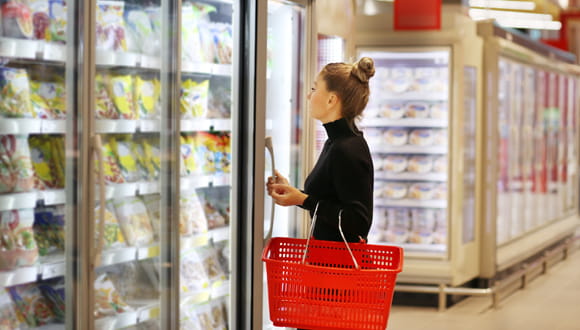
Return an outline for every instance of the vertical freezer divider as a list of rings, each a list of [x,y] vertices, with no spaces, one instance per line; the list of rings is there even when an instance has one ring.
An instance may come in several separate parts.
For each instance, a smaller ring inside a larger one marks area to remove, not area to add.
[[[102,146],[102,140],[100,135],[96,134],[93,138],[93,154],[97,154],[96,155],[98,162],[98,173],[99,195],[99,223],[98,236],[95,249],[93,252],[93,259],[95,267],[97,267],[101,264],[103,247],[104,246],[105,224],[105,191],[104,168]],[[94,216],[92,220],[95,220]]]

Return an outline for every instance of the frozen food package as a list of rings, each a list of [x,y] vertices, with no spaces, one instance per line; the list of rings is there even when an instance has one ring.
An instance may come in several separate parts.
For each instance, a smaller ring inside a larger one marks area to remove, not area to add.
[[[0,67],[0,116],[9,117],[31,118],[36,117],[32,107],[30,93],[30,86],[29,77],[27,71],[23,69],[4,67]]]
[[[161,163],[160,142],[158,137],[149,137],[144,139],[143,138],[141,145],[143,149],[143,157],[146,163],[149,174],[149,180],[156,180],[159,178],[159,174],[161,167]]]
[[[135,76],[135,99],[138,110],[137,116],[142,119],[156,119],[159,117],[160,97],[160,83],[158,79],[146,79],[140,76]]]
[[[112,249],[120,247],[126,246],[125,238],[124,238],[121,227],[118,220],[116,216],[114,207],[110,201],[105,204],[104,235],[104,249]],[[97,203],[95,210],[95,218],[98,221],[102,221],[99,217],[100,203]],[[99,237],[99,226],[98,223],[95,230],[96,232],[95,240]]]
[[[25,3],[27,3],[29,7],[31,14],[33,26],[33,38],[39,40],[45,40],[50,25],[49,8],[49,0],[26,0]]]
[[[0,330],[7,330],[20,329],[21,323],[19,319],[15,310],[15,306],[11,298],[9,293],[6,288],[0,288]]]
[[[407,195],[407,190],[408,188],[406,183],[394,182],[389,182],[385,183],[383,191],[384,197],[391,199],[401,199],[406,197]]]
[[[188,191],[190,192],[180,194],[180,235],[189,235],[193,233],[203,233],[208,231],[208,224],[205,216],[204,209],[198,196],[195,191]]]
[[[221,265],[218,255],[217,250],[213,246],[209,245],[208,246],[204,246],[197,249],[199,254],[203,261],[202,261],[209,279],[212,282],[226,279],[226,274],[224,270]]]
[[[384,105],[383,105],[381,109],[381,115],[385,117],[385,118],[394,119],[399,119],[404,117],[405,113],[405,108],[402,104],[398,103],[389,103]]]
[[[11,192],[20,192],[29,191],[34,188],[34,172],[32,164],[30,152],[28,144],[27,136],[23,135],[0,135],[0,193]]]
[[[435,103],[431,104],[430,109],[430,114],[431,118],[438,119],[447,119],[448,117],[448,107],[447,103],[443,102],[444,103]]]
[[[436,188],[435,184],[431,183],[424,182],[415,183],[410,185],[408,194],[409,198],[420,200],[430,200],[434,199],[435,195]]]
[[[414,79],[413,90],[420,92],[433,92],[437,90],[437,86],[439,81],[439,76],[438,78],[439,70],[434,67],[419,67],[415,69],[414,75]]]
[[[150,244],[153,242],[154,236],[152,225],[148,215],[147,210],[142,200],[137,197],[126,197],[128,198],[116,199],[112,202],[115,208],[117,218],[121,227],[126,242],[131,246],[140,246]]]
[[[198,172],[198,166],[197,168],[194,155],[195,145],[195,141],[191,135],[181,135],[180,138],[181,143],[180,147],[183,169],[181,171],[181,175],[194,174]]]
[[[114,265],[106,270],[108,278],[112,281],[116,290],[124,301],[129,304],[143,300],[149,300],[156,299],[159,294],[158,287],[154,286],[150,279],[138,261],[132,261]]]
[[[384,135],[385,131],[382,129],[376,128],[372,127],[374,128],[364,128],[364,135],[367,142],[370,146],[380,145],[385,142],[384,141]]]
[[[204,37],[206,33],[207,28],[205,28],[209,22],[209,13],[217,11],[215,7],[207,4],[187,2],[185,2],[182,7],[182,44],[188,47],[184,47],[182,55],[184,63],[193,63],[212,62],[213,56],[213,50],[211,47],[212,38]]]
[[[112,96],[109,90],[110,82],[110,75],[106,74],[97,73],[95,76],[95,103],[96,119],[119,119],[119,114],[113,102]]]
[[[35,188],[40,190],[49,189],[61,188],[64,186],[64,182],[60,182],[59,177],[57,174],[56,162],[58,161],[55,148],[58,147],[58,144],[54,144],[50,135],[32,135],[27,139],[30,147],[31,159],[35,174]]]
[[[116,152],[116,148],[117,148],[115,139],[112,137],[107,137],[103,142],[102,148],[103,160],[103,164],[104,178],[106,183],[110,184],[125,183],[125,179],[121,171],[118,161]],[[98,171],[99,166],[98,159],[95,159],[95,171]]]
[[[407,144],[408,138],[408,130],[403,128],[390,128],[385,131],[384,136],[386,141],[388,145],[393,146],[401,146]]]
[[[132,75],[111,75],[108,81],[110,85],[108,89],[111,97],[121,119],[131,119],[129,120],[139,119],[139,112],[136,110],[134,96],[134,90],[133,88],[134,84]]]
[[[180,277],[181,292],[185,293],[197,291],[204,288],[208,288],[210,284],[210,280],[202,256],[198,253],[197,249],[189,249],[181,252]]]
[[[3,34],[7,37],[25,39],[31,39],[34,35],[34,30],[31,10],[30,9],[26,2],[15,0],[4,0],[2,3],[2,16],[1,18]]]
[[[437,209],[434,214],[435,218],[435,230],[433,236],[433,244],[447,244],[447,209]]]
[[[157,194],[150,194],[142,197],[144,203],[146,207],[150,220],[152,224],[152,227],[156,236],[161,230],[160,225],[160,215],[161,199],[161,195]]]
[[[217,23],[213,22],[211,26],[212,33],[214,34],[215,52],[216,59],[216,63],[223,64],[232,64],[233,46],[233,39],[232,28],[231,24],[225,23]]]
[[[412,225],[411,233],[409,239],[410,243],[423,244],[430,244],[433,242],[435,226],[435,214],[433,209],[421,209],[417,208],[415,209],[411,209]]]
[[[433,199],[440,200],[446,200],[447,198],[447,184],[445,183],[440,183],[435,186],[434,196],[433,194]]]
[[[48,301],[53,312],[56,321],[62,323],[65,321],[65,285],[64,276],[59,278],[45,281],[39,283],[39,287],[41,291],[44,296]]]
[[[439,173],[443,173],[447,172],[447,157],[445,156],[439,156],[435,158],[433,162],[433,171]]]
[[[212,322],[211,329],[227,330],[227,316],[226,307],[223,299],[212,299],[209,303],[209,307],[211,315],[211,320]]]
[[[128,304],[122,299],[111,280],[109,278],[106,271],[96,275],[96,279],[94,283],[95,297],[95,317],[99,318],[110,315],[113,315],[117,313],[122,313],[131,310]]]
[[[159,39],[155,37],[151,20],[149,15],[141,6],[130,4],[125,4],[124,16],[124,20],[126,24],[126,34],[127,50],[138,53],[147,53],[147,48],[151,47],[153,43],[159,43]],[[158,49],[159,45],[156,46]]]
[[[392,69],[391,70],[390,75],[386,85],[387,91],[392,93],[399,94],[407,92],[411,89],[414,81],[413,73],[413,69],[405,67],[397,67]]]
[[[204,80],[200,82],[191,79],[187,79],[182,82],[181,93],[181,108],[182,118],[203,118],[207,117],[208,107],[209,84],[209,80]]]
[[[228,240],[223,240],[225,241],[213,242],[215,250],[217,251],[217,255],[221,266],[225,274],[229,274],[231,269],[230,264],[231,260],[230,247],[230,241]]]
[[[125,2],[121,1],[109,1],[99,0],[97,4],[96,45],[97,49],[109,51],[126,51],[127,47],[125,35],[124,10]]]
[[[0,242],[0,270],[9,270],[21,267],[32,266],[37,263],[39,255],[39,250],[34,235],[33,225],[34,223],[34,213],[33,209],[22,209],[18,210],[14,210],[0,211],[0,230],[2,239]]]
[[[414,156],[410,157],[407,169],[409,172],[418,173],[424,174],[425,173],[431,172],[433,165],[433,161],[432,157],[428,156],[422,156],[417,155],[419,156]]]
[[[409,144],[413,145],[422,146],[429,146],[433,145],[434,141],[434,133],[432,129],[415,129],[413,130],[412,130],[409,136]]]
[[[438,130],[434,130],[434,140],[433,144],[439,146],[444,146],[448,145],[448,133],[447,129],[436,129]]]
[[[44,296],[36,283],[29,283],[27,284],[19,285],[8,288],[10,294],[16,308],[16,312],[25,323],[30,327],[39,327],[52,322],[55,316],[53,312],[49,301]]]
[[[66,41],[67,11],[67,9],[65,0],[49,0],[49,13],[50,23],[48,31],[46,35],[46,39],[47,41],[63,43]]]
[[[205,330],[201,326],[200,322],[197,315],[197,311],[198,305],[191,301],[186,302],[180,305],[180,330]]]
[[[31,96],[31,103],[34,111],[37,117],[43,119],[66,119],[66,99],[64,82],[50,82],[30,80]]]
[[[406,170],[408,166],[408,160],[407,156],[401,155],[387,155],[389,156],[385,157],[383,165],[383,169],[389,172],[398,173],[400,173]]]
[[[119,168],[125,182],[134,182],[140,179],[140,173],[136,157],[133,153],[133,149],[134,150],[132,137],[129,135],[116,135],[110,137],[110,142],[114,149],[116,159],[117,159]]]
[[[161,28],[161,19],[160,6],[149,6],[144,8],[144,10],[147,14],[150,20],[152,28],[152,39],[144,51],[145,54],[153,56],[159,56],[160,52]],[[186,26],[182,22],[182,27]]]
[[[64,205],[58,205],[54,206],[45,206],[34,208],[34,224],[33,228],[34,232],[34,237],[38,247],[39,255],[44,256],[54,253],[64,253],[65,245],[65,209]]]
[[[421,118],[421,119],[430,117],[429,116],[429,106],[427,103],[423,102],[410,102],[406,104],[405,105],[405,112],[407,117],[412,118]]]
[[[203,205],[205,216],[206,216],[208,229],[212,229],[222,227],[227,224],[227,219],[223,212],[219,209],[217,205],[217,201],[213,201],[208,199],[203,199]]]
[[[208,111],[207,118],[231,118],[231,104],[232,96],[231,85],[228,79],[217,79],[215,78],[210,81],[211,88],[209,93],[208,102]]]
[[[388,208],[386,212],[387,212],[387,218],[388,226],[385,232],[385,238],[388,242],[398,244],[402,244],[407,242],[409,237],[411,225],[411,218],[409,214],[409,209],[405,208]]]

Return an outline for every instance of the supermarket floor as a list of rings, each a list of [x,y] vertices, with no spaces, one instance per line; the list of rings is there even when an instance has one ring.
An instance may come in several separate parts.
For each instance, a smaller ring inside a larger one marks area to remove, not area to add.
[[[443,312],[439,312],[436,307],[411,307],[394,305],[391,310],[388,327],[389,330],[545,330],[580,330],[580,250],[574,249],[566,260],[560,262],[549,268],[547,273],[532,280],[524,290],[519,290],[501,300],[495,309],[491,309],[491,297],[476,297],[468,298],[454,305]]]

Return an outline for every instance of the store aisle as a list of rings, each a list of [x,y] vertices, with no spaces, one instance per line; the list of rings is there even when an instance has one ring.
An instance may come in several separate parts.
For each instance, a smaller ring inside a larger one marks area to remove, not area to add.
[[[453,306],[444,312],[438,312],[436,308],[422,307],[392,306],[388,330],[547,330],[580,330],[580,250],[573,250],[568,259],[555,265],[548,269],[548,273],[533,280],[525,290],[520,290],[500,301],[499,306],[495,309],[491,309],[491,298],[485,297],[479,297],[469,298]]]

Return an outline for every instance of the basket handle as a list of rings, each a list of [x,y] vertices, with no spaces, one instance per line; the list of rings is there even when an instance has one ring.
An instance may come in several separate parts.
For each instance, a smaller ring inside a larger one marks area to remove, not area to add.
[[[356,269],[359,271],[360,267],[346,239],[341,226],[342,220],[341,216],[343,211],[342,208],[339,212],[338,217],[339,222],[338,225],[341,236],[347,248],[352,259]],[[310,241],[313,236],[314,228],[316,223],[319,204],[319,201],[316,205],[311,226],[310,233],[307,240],[302,259],[302,264],[305,264],[306,255],[308,250]]]

